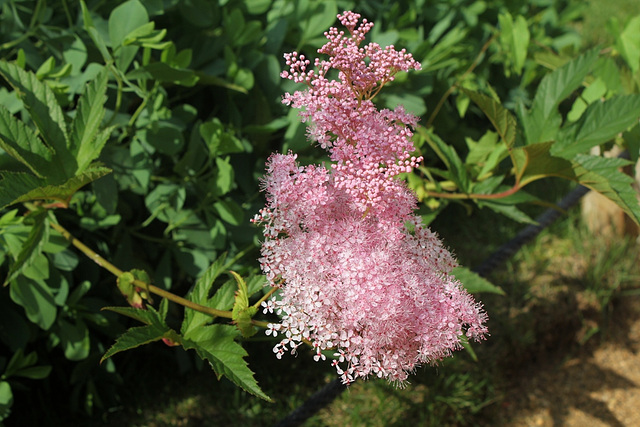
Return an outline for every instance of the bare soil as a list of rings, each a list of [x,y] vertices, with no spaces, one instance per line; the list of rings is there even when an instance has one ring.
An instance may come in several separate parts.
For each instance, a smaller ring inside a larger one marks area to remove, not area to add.
[[[497,424],[507,426],[564,426],[573,427],[626,426],[640,426],[640,296],[631,296],[616,304],[604,330],[597,336],[570,352],[537,365],[530,365],[513,380],[505,392],[505,397],[496,420]]]

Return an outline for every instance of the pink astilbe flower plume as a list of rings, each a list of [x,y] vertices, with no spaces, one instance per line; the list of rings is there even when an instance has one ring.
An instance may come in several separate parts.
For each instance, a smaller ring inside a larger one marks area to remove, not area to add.
[[[456,262],[437,237],[413,213],[418,205],[415,196],[396,175],[416,168],[423,158],[413,155],[412,130],[418,120],[399,106],[394,111],[377,109],[371,100],[386,83],[392,81],[397,72],[421,68],[409,53],[371,43],[360,46],[373,25],[351,11],[337,17],[351,35],[332,27],[325,35],[329,41],[317,52],[329,56],[328,60],[316,60],[311,70],[309,60],[295,52],[284,55],[288,68],[281,76],[306,85],[306,90],[284,95],[283,103],[301,109],[302,120],[309,123],[309,138],[328,151],[332,162],[331,166],[299,166],[294,154],[273,154],[268,161],[263,185],[268,205],[253,219],[264,226],[261,266],[271,286],[280,288],[279,297],[263,303],[264,312],[277,312],[281,317],[281,323],[270,324],[266,334],[284,337],[274,348],[277,357],[296,350],[304,341],[310,342],[316,352],[315,360],[325,360],[324,350],[334,350],[333,364],[345,384],[372,375],[400,383],[420,364],[433,363],[461,347],[461,335],[481,340],[486,332],[486,314],[450,273]],[[326,76],[331,69],[338,70],[338,79],[330,80]]]

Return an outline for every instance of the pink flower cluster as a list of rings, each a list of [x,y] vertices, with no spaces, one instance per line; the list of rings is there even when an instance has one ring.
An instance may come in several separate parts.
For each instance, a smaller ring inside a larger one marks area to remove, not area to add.
[[[486,332],[486,314],[450,273],[456,262],[439,240],[413,213],[417,205],[415,195],[395,176],[414,169],[423,158],[413,156],[412,131],[417,119],[402,108],[378,111],[372,100],[383,85],[392,80],[397,72],[421,68],[409,53],[373,43],[360,47],[372,24],[351,11],[337,16],[350,33],[348,37],[334,28],[325,33],[328,41],[318,52],[329,56],[327,61],[315,60],[314,70],[307,70],[311,62],[296,52],[284,55],[289,68],[281,76],[308,85],[306,90],[285,95],[283,102],[301,110],[302,120],[309,122],[309,137],[330,152],[331,166],[300,166],[293,154],[275,154],[270,157],[263,183],[268,203],[253,220],[264,225],[261,266],[271,286],[280,288],[278,297],[263,303],[265,313],[276,311],[282,322],[268,325],[267,335],[283,334],[283,338],[274,348],[277,358],[306,342],[314,346],[316,360],[325,359],[325,350],[333,350],[335,358],[333,364],[345,384],[372,375],[402,383],[419,364],[435,362],[461,347],[461,335],[480,340]],[[326,77],[330,70],[337,70],[337,80]]]

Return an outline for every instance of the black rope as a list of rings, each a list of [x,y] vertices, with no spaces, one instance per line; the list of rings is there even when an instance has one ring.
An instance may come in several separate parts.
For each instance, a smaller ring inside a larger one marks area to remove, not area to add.
[[[338,378],[327,384],[321,389],[314,394],[300,406],[290,413],[277,424],[273,427],[294,427],[302,425],[304,422],[323,408],[331,403],[335,398],[339,396],[346,387],[342,382],[340,378]]]
[[[583,186],[579,186],[570,192],[557,204],[557,208],[550,208],[535,219],[537,224],[527,226],[512,239],[492,253],[486,260],[473,270],[478,274],[485,277],[494,269],[503,263],[519,250],[523,246],[537,236],[543,229],[547,227],[562,215],[567,210],[576,204],[590,190]],[[339,378],[326,385],[273,427],[296,427],[301,425],[307,420],[338,397],[346,387]]]
[[[536,224],[528,225],[513,238],[495,251],[477,267],[472,270],[484,278],[493,270],[511,257],[524,245],[535,238],[543,229],[547,227],[557,219],[567,210],[579,202],[582,197],[591,190],[583,186],[578,186],[564,197],[557,205],[561,209],[550,208],[536,218]]]

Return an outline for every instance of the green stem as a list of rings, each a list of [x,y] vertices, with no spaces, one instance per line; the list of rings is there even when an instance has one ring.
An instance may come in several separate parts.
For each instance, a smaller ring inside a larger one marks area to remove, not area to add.
[[[258,308],[260,307],[261,303],[265,301],[279,289],[280,288],[274,287],[272,287],[262,298],[253,305],[253,307]]]
[[[200,305],[150,284],[141,281],[136,279],[133,283],[138,287],[145,289],[154,294],[196,311],[215,317],[232,318],[232,313],[229,311],[224,311]],[[72,235],[62,226],[54,222],[50,222],[51,227],[59,232],[75,247],[101,267],[105,269],[117,277],[120,277],[124,272],[106,260]]]

